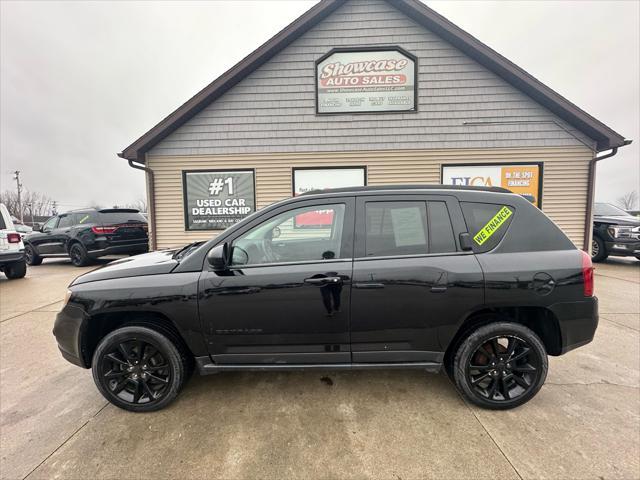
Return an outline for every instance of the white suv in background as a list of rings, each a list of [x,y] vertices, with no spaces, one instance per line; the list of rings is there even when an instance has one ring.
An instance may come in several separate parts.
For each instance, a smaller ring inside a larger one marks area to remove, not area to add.
[[[0,271],[3,271],[8,279],[15,279],[24,277],[26,273],[26,264],[24,256],[24,245],[20,234],[16,231],[11,217],[7,209],[4,204],[0,204]]]

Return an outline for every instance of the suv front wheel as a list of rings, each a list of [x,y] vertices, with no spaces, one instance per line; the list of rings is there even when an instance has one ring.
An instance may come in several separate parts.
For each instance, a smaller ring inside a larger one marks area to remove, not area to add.
[[[608,253],[606,249],[606,246],[603,240],[599,236],[594,235],[592,239],[591,256],[593,262],[599,262],[603,261],[608,257]]]
[[[481,407],[491,409],[509,409],[522,405],[535,396],[545,381],[548,369],[548,361],[545,348],[538,336],[528,328],[522,325],[508,322],[497,322],[480,327],[471,333],[459,347],[454,360],[454,379],[457,387],[466,399]]]
[[[93,355],[92,366],[93,378],[99,390],[108,401],[123,409],[136,412],[146,412],[158,410],[165,407],[175,399],[188,376],[188,366],[177,347],[169,338],[155,330],[141,326],[126,326],[107,334],[99,343]]]

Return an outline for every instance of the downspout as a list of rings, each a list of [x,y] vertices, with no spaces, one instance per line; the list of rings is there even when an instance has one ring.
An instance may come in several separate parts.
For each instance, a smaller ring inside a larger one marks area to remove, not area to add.
[[[157,249],[157,241],[156,239],[157,235],[155,217],[155,203],[154,172],[149,167],[133,164],[134,160],[128,160],[129,166],[135,169],[141,170],[145,172],[147,181],[148,191],[148,209],[150,229],[152,234],[151,237],[150,248],[152,251]]]
[[[616,155],[619,147],[614,147],[611,152],[602,156],[593,158],[590,162],[589,168],[587,206],[585,220],[585,228],[583,242],[583,250],[590,253],[590,246],[591,240],[593,207],[595,192],[595,184],[596,166],[597,162]],[[628,145],[633,141],[629,140],[625,140],[622,146]]]

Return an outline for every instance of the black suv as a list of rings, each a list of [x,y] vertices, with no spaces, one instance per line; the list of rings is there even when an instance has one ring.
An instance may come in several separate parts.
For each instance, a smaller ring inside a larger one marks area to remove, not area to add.
[[[609,255],[620,256],[634,256],[640,260],[640,219],[613,205],[606,203],[595,203],[594,208],[594,217],[592,247],[592,261],[597,262],[605,260]]]
[[[83,209],[54,216],[45,222],[40,231],[26,235],[24,239],[26,260],[29,265],[40,265],[44,257],[69,257],[74,265],[82,267],[92,260],[106,255],[121,254],[133,255],[148,252],[147,219],[136,209]]]
[[[435,373],[444,368],[467,399],[483,407],[502,410],[523,404],[536,394],[547,377],[547,355],[559,355],[592,341],[598,322],[597,300],[593,295],[593,271],[589,255],[577,249],[559,228],[526,199],[500,188],[397,186],[338,189],[301,195],[260,210],[209,241],[192,244],[178,250],[156,252],[115,262],[77,278],[70,286],[65,305],[56,318],[54,333],[63,357],[80,367],[91,368],[98,389],[113,404],[131,411],[151,411],[165,406],[175,398],[194,367],[202,374],[242,370],[415,368]]]

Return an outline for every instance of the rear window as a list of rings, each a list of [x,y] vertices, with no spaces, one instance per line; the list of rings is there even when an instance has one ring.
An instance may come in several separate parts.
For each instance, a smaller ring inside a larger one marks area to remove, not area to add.
[[[115,211],[109,212],[99,212],[100,223],[105,224],[114,224],[137,223],[147,223],[147,221],[143,215],[138,212]]]
[[[430,253],[442,253],[455,252],[457,249],[454,237],[452,225],[447,206],[445,202],[441,201],[428,201],[428,217],[429,221]]]
[[[461,205],[469,233],[472,238],[473,251],[477,253],[482,253],[491,250],[497,246],[505,235],[515,215],[515,207],[498,204],[467,202],[461,202]]]
[[[428,250],[428,241],[426,211],[426,206],[424,202],[367,202],[366,207],[366,235],[365,244],[366,256],[391,256],[421,254],[426,254]]]

